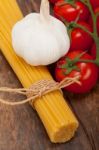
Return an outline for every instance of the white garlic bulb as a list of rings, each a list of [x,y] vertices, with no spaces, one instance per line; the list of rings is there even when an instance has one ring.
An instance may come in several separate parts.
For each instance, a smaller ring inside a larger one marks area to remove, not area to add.
[[[70,42],[69,37],[67,33],[66,27],[62,22],[57,19],[53,17],[49,14],[49,4],[48,0],[42,0],[41,4],[40,13],[32,13],[28,15],[20,21],[15,24],[12,30],[12,44],[14,49],[17,54],[21,57],[29,64],[34,66],[43,65],[47,65],[55,62],[60,58],[65,55],[68,51],[70,46]]]

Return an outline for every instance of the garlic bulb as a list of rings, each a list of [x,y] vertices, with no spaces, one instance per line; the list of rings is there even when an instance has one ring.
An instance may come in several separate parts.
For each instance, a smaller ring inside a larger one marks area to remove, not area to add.
[[[32,13],[28,15],[20,21],[15,24],[12,30],[12,44],[14,49],[17,54],[21,57],[29,64],[34,66],[41,65],[47,65],[53,63],[63,56],[68,52],[70,46],[70,42],[65,25],[60,21],[49,14],[49,4],[48,0],[42,0],[40,9],[40,13]]]

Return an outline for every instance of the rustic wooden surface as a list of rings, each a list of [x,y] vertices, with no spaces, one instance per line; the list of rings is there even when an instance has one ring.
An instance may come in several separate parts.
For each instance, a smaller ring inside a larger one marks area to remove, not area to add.
[[[0,104],[0,150],[53,150],[99,150],[99,84],[97,84],[97,86],[89,93],[85,95],[75,95],[64,92],[65,97],[68,99],[73,111],[74,111],[80,123],[80,125],[75,137],[69,142],[64,144],[52,144],[49,139],[41,122],[35,111],[27,104],[22,106],[16,107],[10,107]],[[21,85],[14,73],[5,59],[0,52],[0,86],[17,87],[21,87]],[[39,11],[39,7],[40,1],[38,0],[18,0],[18,2],[25,16],[28,12],[35,11]],[[5,98],[13,98],[13,96],[9,94],[0,93],[0,97]],[[15,99],[17,99],[20,97],[16,94]]]

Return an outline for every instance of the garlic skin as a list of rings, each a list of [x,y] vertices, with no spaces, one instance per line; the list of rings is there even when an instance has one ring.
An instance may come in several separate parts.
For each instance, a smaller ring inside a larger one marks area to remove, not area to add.
[[[40,13],[32,13],[28,15],[20,21],[15,24],[12,30],[12,44],[16,54],[23,58],[27,63],[34,66],[43,65],[48,65],[55,62],[60,58],[65,55],[68,51],[70,46],[70,41],[69,37],[67,33],[66,27],[62,22],[55,18],[50,15],[49,14],[49,4],[48,0],[42,0],[41,4]]]

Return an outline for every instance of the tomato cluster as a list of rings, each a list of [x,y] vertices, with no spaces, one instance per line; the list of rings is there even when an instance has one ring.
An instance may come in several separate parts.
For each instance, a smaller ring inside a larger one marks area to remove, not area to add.
[[[56,80],[59,81],[63,80],[66,77],[74,77],[78,75],[78,74],[81,76],[80,81],[81,81],[81,85],[79,85],[76,83],[73,84],[65,88],[67,90],[76,93],[84,93],[90,91],[96,83],[98,79],[98,67],[92,62],[83,62],[79,61],[74,64],[71,64],[75,66],[71,66],[74,68],[79,68],[77,69],[71,69],[71,73],[70,71],[67,75],[67,68],[65,67],[59,67],[62,66],[67,66],[67,63],[66,58],[69,58],[71,61],[77,57],[82,53],[85,52],[89,52],[84,54],[80,59],[80,60],[85,59],[90,60],[94,60],[96,57],[96,46],[94,41],[91,35],[82,29],[78,27],[76,27],[72,29],[71,34],[71,44],[70,48],[69,53],[58,61],[57,64],[55,71]],[[74,6],[67,2],[63,0],[48,0],[55,5],[53,7],[54,16],[59,19],[59,20],[68,22],[69,23],[75,21],[77,21],[78,24],[81,25],[87,29],[88,31],[93,32],[93,23],[92,19],[91,14],[88,7],[82,2],[80,0],[76,1],[74,1]],[[95,14],[99,13],[99,0],[90,0],[90,3],[93,9]],[[99,16],[97,19],[97,32],[99,36]]]

